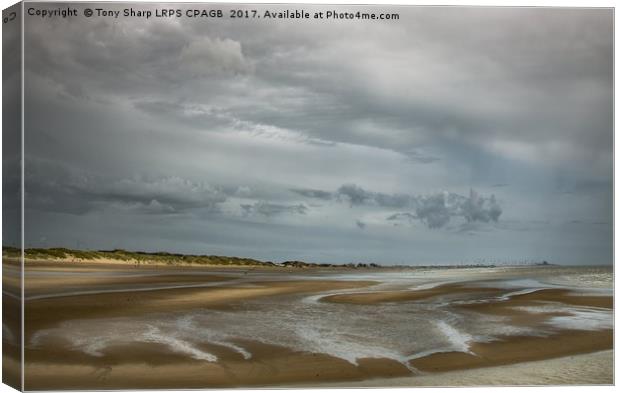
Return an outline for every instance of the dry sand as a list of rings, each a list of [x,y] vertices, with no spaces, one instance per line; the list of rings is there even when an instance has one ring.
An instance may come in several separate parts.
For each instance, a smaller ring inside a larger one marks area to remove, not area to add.
[[[613,366],[613,350],[597,352],[508,365],[473,369],[432,373],[426,373],[414,376],[391,378],[379,378],[358,382],[325,383],[318,387],[411,387],[415,386],[438,387],[469,386],[467,387],[486,386],[579,385],[610,385],[614,383]]]

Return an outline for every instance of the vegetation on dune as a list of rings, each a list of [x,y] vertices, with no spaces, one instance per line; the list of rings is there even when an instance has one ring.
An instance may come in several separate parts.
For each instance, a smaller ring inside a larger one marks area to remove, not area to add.
[[[19,257],[20,253],[20,249],[13,247],[3,247],[3,257],[14,258],[15,258]]]
[[[129,251],[120,249],[91,251],[77,250],[62,248],[51,248],[47,249],[35,248],[25,249],[25,255],[26,259],[39,260],[69,260],[84,261],[105,259],[132,262],[138,264],[167,264],[171,265],[180,264],[215,265],[256,266],[276,266],[271,262],[265,262],[247,258],[243,258],[209,255],[192,255],[178,254],[163,252],[151,252]],[[3,256],[16,258],[20,256],[20,249],[12,247],[3,247]]]
[[[353,264],[319,264],[300,261],[287,261],[279,264],[268,261],[261,261],[249,258],[245,258],[210,255],[189,255],[176,253],[129,251],[121,249],[92,251],[61,248],[26,248],[25,253],[26,260],[46,260],[79,261],[85,262],[99,260],[123,261],[136,264],[169,265],[198,265],[229,266],[277,266],[295,268],[379,268],[380,266],[374,263],[368,264],[363,263]],[[18,258],[20,254],[20,249],[13,247],[3,247],[3,258]]]

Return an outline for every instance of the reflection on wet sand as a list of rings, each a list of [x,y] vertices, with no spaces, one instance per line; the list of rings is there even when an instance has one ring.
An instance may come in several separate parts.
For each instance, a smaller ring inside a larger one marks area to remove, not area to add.
[[[612,348],[612,296],[607,284],[583,286],[578,268],[464,269],[457,272],[438,269],[394,271],[361,270],[237,269],[153,267],[32,263],[27,267],[25,327],[26,389],[113,388],[186,388],[251,386],[280,386],[361,381],[384,378],[395,381],[441,373],[527,362],[595,352]],[[577,383],[588,376],[573,375],[576,380],[548,381],[552,383]],[[602,366],[610,371],[599,383],[611,383],[611,364]],[[561,275],[569,278],[562,283],[556,281]],[[603,278],[612,270],[602,270]]]

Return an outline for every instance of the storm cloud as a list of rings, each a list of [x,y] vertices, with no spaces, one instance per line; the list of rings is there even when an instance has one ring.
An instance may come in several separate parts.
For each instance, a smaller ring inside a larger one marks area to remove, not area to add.
[[[305,205],[301,204],[295,205],[286,205],[270,203],[262,201],[251,205],[247,204],[242,204],[241,207],[243,209],[243,213],[247,215],[253,214],[257,214],[269,217],[280,214],[290,213],[297,214],[305,214],[308,209]]]
[[[27,246],[75,246],[77,240],[85,248],[125,247],[132,249],[233,255],[278,260],[305,259],[324,262],[433,263],[492,258],[542,259],[561,263],[611,263],[612,258],[613,12],[608,9],[545,8],[333,6],[338,9],[399,12],[399,20],[365,22],[343,21],[319,24],[312,20],[255,21],[169,19],[81,18],[70,21],[25,16],[25,113]],[[110,9],[122,10],[123,4],[109,3]],[[303,5],[311,13],[323,6]],[[270,11],[291,7],[269,4]],[[263,9],[266,5],[236,6]]]
[[[348,203],[350,207],[362,205],[374,206],[385,209],[400,208],[408,208],[415,212],[398,212],[386,217],[390,221],[403,219],[423,221],[430,229],[442,228],[448,223],[452,217],[459,217],[469,222],[478,222],[482,223],[497,222],[502,213],[502,209],[493,193],[488,197],[482,196],[472,189],[467,197],[453,193],[443,192],[429,195],[388,194],[368,191],[356,184],[344,184],[334,192],[319,190],[294,190],[299,194],[306,197],[327,200],[332,199],[342,202]]]
[[[328,200],[332,198],[332,193],[327,191],[310,189],[291,189],[291,191],[304,197],[315,198],[319,199]]]
[[[440,228],[446,226],[450,221],[452,217],[463,217],[468,223],[477,222],[484,223],[497,222],[502,213],[502,209],[497,202],[495,196],[485,197],[480,196],[474,190],[470,190],[470,194],[468,198],[452,193],[440,193],[433,195],[416,198],[415,216],[410,213],[401,213],[401,216],[418,219],[425,223],[430,228]],[[387,219],[393,218],[395,216],[391,216]]]
[[[224,202],[227,197],[223,191],[206,183],[195,183],[177,176],[152,178],[142,177],[112,179],[76,170],[70,170],[61,166],[31,160],[26,175],[26,188],[30,208],[77,214],[83,214],[102,208],[113,207],[152,213],[179,213],[194,209],[203,209],[212,210],[220,203]]]

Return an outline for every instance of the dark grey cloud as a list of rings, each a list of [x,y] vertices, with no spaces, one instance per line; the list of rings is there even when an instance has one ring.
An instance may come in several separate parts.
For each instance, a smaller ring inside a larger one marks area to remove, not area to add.
[[[382,207],[396,208],[408,206],[413,202],[413,198],[411,196],[403,194],[390,194],[367,191],[361,187],[354,184],[344,184],[334,194],[337,199],[348,203],[352,206],[356,205],[371,204],[375,204]]]
[[[329,46],[323,51],[306,41],[303,32],[296,34],[306,45],[302,51],[285,40],[280,41],[281,51],[295,53],[297,59],[286,64],[293,68],[284,83],[308,97],[319,96],[314,105],[304,105],[303,120],[292,104],[278,103],[278,112],[284,106],[287,110],[271,114],[267,106],[258,116],[262,120],[273,118],[282,127],[295,126],[325,138],[391,148],[406,154],[416,142],[431,145],[446,139],[475,146],[498,155],[512,154],[519,160],[537,160],[544,155],[546,163],[558,167],[568,164],[578,167],[569,151],[579,150],[579,160],[598,161],[596,151],[609,141],[611,122],[611,21],[609,12],[601,10],[491,9],[480,10],[446,9],[438,17],[437,10],[418,8],[406,13],[407,25],[404,36],[418,37],[415,43],[405,45],[384,31],[375,38],[391,42],[370,60],[364,57],[368,45],[349,46],[348,52],[334,55]],[[282,83],[282,58],[260,57],[266,66],[257,76],[273,83]],[[593,141],[582,139],[585,124],[595,125]],[[418,72],[405,76],[389,70],[407,69],[414,63]],[[403,62],[393,61],[388,55],[398,50]],[[371,77],[379,70],[390,72],[378,79]],[[590,109],[586,115],[580,105],[586,102]],[[556,140],[568,136],[559,147]],[[588,95],[578,94],[585,87]],[[311,72],[312,68],[326,71]]]
[[[464,218],[469,222],[491,222],[489,221],[497,222],[502,213],[502,209],[497,202],[494,194],[487,198],[481,196],[473,190],[470,191],[470,196],[461,207]]]
[[[206,183],[196,183],[179,177],[131,178],[111,179],[107,177],[72,169],[49,162],[43,162],[31,159],[26,172],[25,194],[28,208],[34,209],[81,214],[110,207],[152,214],[182,213],[192,209],[201,209],[212,210],[227,198],[223,191]]]
[[[27,31],[31,51],[27,54],[26,67],[29,71],[50,79],[68,96],[80,99],[96,99],[106,95],[123,95],[127,97],[164,96],[163,92],[174,86],[184,91],[187,84],[195,84],[199,81],[213,81],[252,72],[252,66],[243,55],[240,42],[227,38],[195,35],[180,24],[162,23],[150,23],[150,21],[123,19],[113,21],[102,19],[85,23],[66,23],[56,20],[46,21],[47,27],[30,18]],[[56,40],[48,40],[49,29],[53,29]],[[82,76],[79,78],[66,78],[70,74]],[[124,5],[110,5],[121,10]],[[71,5],[78,8],[84,8],[79,5]],[[88,34],[83,33],[88,28]]]
[[[291,189],[291,191],[302,196],[312,198],[320,199],[324,200],[328,200],[332,198],[332,193],[327,191],[311,189]]]
[[[436,156],[421,152],[420,146],[434,146],[447,138],[500,154],[520,152],[518,159],[532,160],[545,151],[548,163],[560,166],[577,158],[570,151],[581,150],[579,160],[598,160],[596,152],[610,141],[611,113],[611,15],[607,10],[489,9],[482,10],[444,9],[439,16],[436,9],[417,7],[400,10],[407,23],[377,27],[377,32],[360,45],[355,27],[336,23],[317,32],[312,26],[295,26],[295,34],[280,34],[290,26],[278,27],[252,22],[242,26],[223,21],[215,24],[111,21],[101,20],[88,25],[89,35],[79,33],[86,27],[81,23],[55,27],[54,33],[62,38],[48,43],[46,29],[33,25],[28,32],[31,47],[27,61],[28,69],[54,81],[67,92],[83,98],[122,93],[129,100],[141,101],[145,97],[174,106],[180,98],[189,106],[217,103],[216,96],[225,99],[227,109],[244,121],[297,129],[319,140],[352,143],[393,149],[420,163],[436,163]],[[417,73],[394,72],[415,63]],[[366,56],[369,47],[376,48],[372,59]],[[86,76],[79,83],[68,74]],[[564,146],[553,145],[561,134]],[[174,98],[166,94],[171,88],[178,92]],[[398,38],[418,37],[415,43]],[[584,138],[584,126],[590,137]],[[381,78],[371,77],[381,71]]]
[[[341,186],[338,190],[336,194],[340,199],[350,203],[351,206],[364,204],[374,200],[374,194],[366,191],[362,188],[354,184],[346,184]]]
[[[418,217],[414,214],[406,212],[403,213],[395,213],[387,217],[386,220],[391,221],[397,221],[405,219],[411,222],[416,219]]]
[[[418,207],[416,207],[416,217],[425,223],[426,223],[429,228],[440,228],[446,225],[450,220],[451,215],[455,215],[458,208],[458,204],[446,202],[446,195],[442,193],[437,194],[420,198],[418,202]]]
[[[395,194],[375,193],[374,198],[375,202],[380,206],[390,208],[400,208],[411,205],[413,203],[415,203],[415,197],[410,195],[402,194]]]
[[[136,239],[128,248],[168,248],[172,251],[205,252],[216,250],[229,254],[334,261],[374,257],[391,262],[413,263],[410,250],[414,245],[417,258],[436,261],[468,254],[478,258],[491,249],[475,242],[493,243],[498,256],[554,256],[576,263],[612,260],[610,225],[558,224],[572,221],[607,222],[613,211],[612,190],[613,12],[606,9],[398,7],[401,20],[368,24],[343,21],[320,26],[303,20],[270,23],[254,20],[241,24],[231,20],[148,20],[95,18],[72,20],[25,18],[25,64],[28,227],[57,244],[91,236],[89,243],[104,247],[126,238]]]
[[[495,194],[487,197],[481,195],[472,189],[468,197],[453,193],[446,192],[427,195],[388,194],[368,191],[355,184],[346,184],[339,187],[337,191],[332,193],[320,190],[304,190],[296,193],[311,198],[317,198],[325,200],[332,199],[347,203],[350,207],[364,205],[375,206],[383,208],[409,208],[416,212],[401,212],[393,214],[387,217],[388,222],[406,219],[410,221],[414,219],[422,221],[431,229],[441,228],[447,225],[452,217],[460,217],[469,222],[477,222],[482,223],[497,222],[502,213],[502,209],[496,199]]]
[[[406,220],[411,223],[415,220],[419,220],[432,229],[445,227],[449,223],[452,218],[463,218],[468,224],[475,223],[482,223],[497,222],[502,213],[502,209],[497,202],[494,195],[487,197],[481,196],[472,189],[468,198],[454,193],[441,193],[425,196],[420,196],[415,198],[415,213],[407,212],[396,213],[387,217],[386,220],[393,221]],[[467,228],[472,228],[472,226],[463,224]]]
[[[285,214],[299,214],[304,215],[308,211],[308,207],[303,204],[291,205],[286,205],[264,202],[265,201],[260,201],[253,204],[242,204],[240,205],[243,210],[243,215],[255,215],[253,214],[261,215],[267,217],[271,217],[276,215]]]

